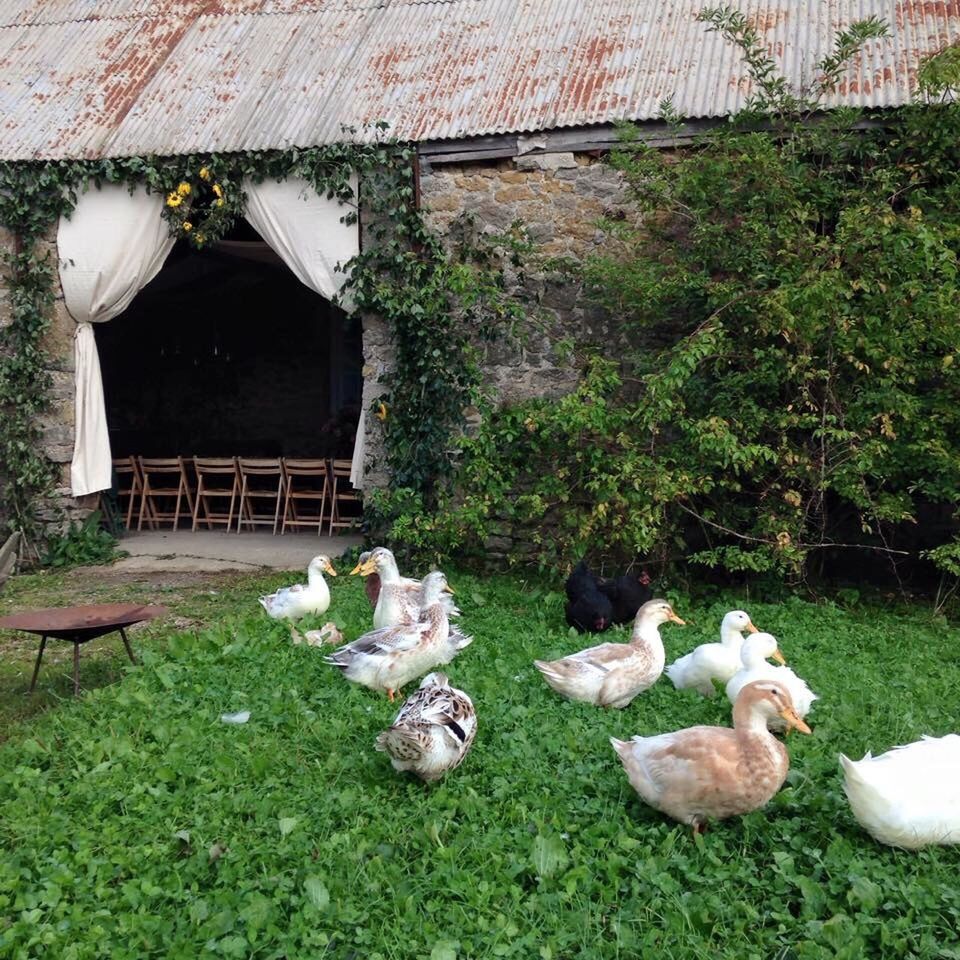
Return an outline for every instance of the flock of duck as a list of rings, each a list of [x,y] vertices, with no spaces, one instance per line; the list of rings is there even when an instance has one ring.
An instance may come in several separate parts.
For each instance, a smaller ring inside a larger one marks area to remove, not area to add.
[[[787,750],[771,731],[811,733],[805,719],[817,697],[803,679],[786,666],[775,637],[757,630],[746,611],[732,610],[722,619],[719,643],[702,644],[667,667],[659,628],[668,623],[685,624],[665,599],[650,599],[636,610],[629,642],[599,644],[553,661],[533,661],[549,686],[564,698],[622,710],[666,673],[677,689],[691,689],[707,697],[715,694],[719,682],[733,706],[733,727],[697,726],[653,736],[611,741],[633,788],[645,803],[699,832],[712,820],[742,815],[765,806],[784,783],[790,765]],[[422,581],[401,576],[392,552],[382,546],[363,554],[351,572],[366,577],[366,592],[373,606],[373,630],[336,649],[324,659],[352,682],[386,693],[392,702],[404,686],[423,676],[420,686],[404,703],[391,726],[376,738],[375,748],[388,754],[394,768],[433,782],[463,762],[476,736],[477,718],[472,699],[434,668],[450,663],[473,640],[450,621],[460,615],[443,572],[433,570]],[[857,762],[840,755],[845,790],[853,813],[864,828],[880,842],[909,849],[960,841],[960,735],[921,740]],[[308,583],[285,588],[259,600],[271,617],[292,622],[308,614],[323,615],[331,604],[324,573],[337,576],[328,557],[318,556],[308,566]],[[316,633],[324,639],[343,640],[332,623]]]

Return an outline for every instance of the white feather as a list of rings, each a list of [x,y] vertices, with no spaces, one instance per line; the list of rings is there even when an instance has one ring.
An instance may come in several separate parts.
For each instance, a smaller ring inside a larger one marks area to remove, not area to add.
[[[863,828],[881,843],[907,849],[918,849],[927,845],[960,843],[960,736],[952,734],[938,738],[924,736],[920,741],[897,747],[875,758],[869,752],[859,761],[853,761],[841,753],[839,760],[844,774],[844,788],[854,815]]]

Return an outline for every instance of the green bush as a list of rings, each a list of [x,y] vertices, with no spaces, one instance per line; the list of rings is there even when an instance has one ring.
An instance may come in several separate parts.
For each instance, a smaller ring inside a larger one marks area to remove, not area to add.
[[[769,571],[789,578],[816,571],[824,557],[925,555],[944,566],[956,554],[954,505],[960,500],[960,277],[960,105],[953,102],[913,107],[865,121],[852,111],[815,114],[818,91],[803,97],[777,83],[753,33],[735,14],[710,10],[702,16],[742,47],[761,92],[744,117],[675,154],[648,148],[629,136],[609,161],[624,175],[631,201],[625,219],[606,224],[615,239],[580,275],[593,299],[619,318],[630,348],[586,361],[579,390],[556,403],[534,402],[495,413],[476,436],[465,440],[457,493],[447,498],[446,515],[421,517],[402,512],[393,529],[425,549],[450,547],[451,517],[460,519],[457,547],[477,549],[500,523],[521,531],[544,562],[592,550],[632,557],[639,553],[739,571]],[[873,22],[838,37],[838,57],[824,63],[820,92],[834,80],[840,59],[881,28]]]
[[[109,563],[117,558],[117,540],[111,533],[101,527],[101,515],[99,511],[95,511],[82,522],[71,524],[65,534],[49,539],[43,565],[58,568]]]

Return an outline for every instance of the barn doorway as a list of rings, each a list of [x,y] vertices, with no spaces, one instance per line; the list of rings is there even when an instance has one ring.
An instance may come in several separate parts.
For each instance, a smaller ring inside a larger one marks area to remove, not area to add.
[[[361,323],[303,285],[248,224],[242,222],[226,240],[201,253],[179,241],[156,277],[141,291],[128,309],[110,323],[95,325],[113,456],[351,457],[362,392],[362,336]]]

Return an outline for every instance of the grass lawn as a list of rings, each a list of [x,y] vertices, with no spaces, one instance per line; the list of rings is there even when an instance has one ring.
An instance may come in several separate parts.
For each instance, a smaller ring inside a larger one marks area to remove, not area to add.
[[[690,627],[662,627],[669,659],[716,635],[724,611],[744,605],[760,628],[777,634],[788,660],[822,697],[809,716],[813,737],[791,736],[789,780],[765,811],[717,825],[700,838],[639,803],[607,739],[730,720],[728,704],[676,692],[665,678],[623,712],[564,702],[547,688],[530,661],[580,649],[563,622],[561,595],[535,582],[450,574],[474,641],[448,669],[452,681],[471,693],[479,714],[478,739],[463,765],[433,788],[396,774],[372,743],[396,712],[385,698],[347,683],[316,649],[292,646],[286,628],[267,619],[254,601],[257,593],[290,577],[192,578],[176,584],[75,573],[15,580],[0,599],[0,610],[91,599],[166,602],[180,619],[150,624],[132,637],[143,667],[124,666],[121,645],[96,640],[83,651],[81,681],[89,685],[117,679],[73,702],[69,694],[69,645],[61,645],[61,667],[45,663],[35,707],[23,707],[35,646],[4,636],[0,691],[6,739],[0,752],[0,958],[356,958],[708,958],[960,958],[960,852],[953,847],[908,854],[879,846],[859,830],[847,807],[835,758],[958,729],[956,631],[927,611],[752,601],[732,596],[697,602],[670,596]],[[357,578],[339,577],[329,614],[352,638],[370,627],[371,612]],[[245,726],[220,723],[221,713],[250,710]]]

